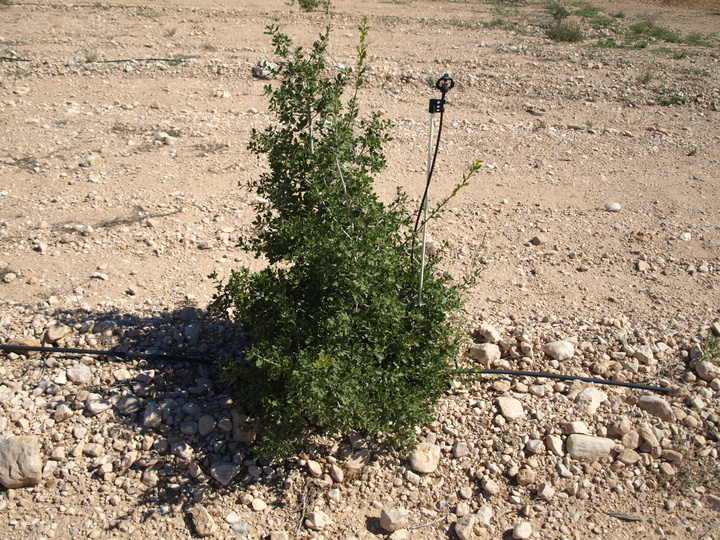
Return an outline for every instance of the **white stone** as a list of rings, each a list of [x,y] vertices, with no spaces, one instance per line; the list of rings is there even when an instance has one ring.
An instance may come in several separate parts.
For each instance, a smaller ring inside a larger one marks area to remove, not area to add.
[[[572,434],[567,438],[566,446],[568,453],[575,459],[590,461],[596,461],[608,456],[615,446],[615,442],[610,439],[602,437],[597,437],[581,434]]]
[[[328,516],[322,511],[314,511],[309,513],[307,518],[305,522],[306,527],[312,530],[321,530],[328,526],[330,522]]]
[[[543,347],[543,352],[552,358],[559,361],[564,361],[573,357],[575,352],[573,344],[568,341],[561,340],[544,344]]]
[[[426,442],[418,444],[410,457],[410,465],[413,470],[420,473],[428,474],[434,472],[438,466],[441,453],[440,447],[434,444]]]
[[[472,358],[485,367],[490,367],[501,358],[501,354],[500,347],[493,343],[483,343],[481,344],[474,344],[469,348],[469,353]]]
[[[524,521],[517,524],[514,528],[512,534],[513,539],[518,540],[525,540],[531,537],[532,533],[532,527],[530,523]]]
[[[517,399],[509,396],[502,396],[497,399],[497,404],[503,417],[510,422],[524,417],[525,414],[522,403]]]
[[[602,403],[608,401],[608,396],[605,392],[593,387],[588,387],[579,392],[575,400],[581,410],[590,414],[594,414]]]
[[[0,441],[0,482],[6,489],[15,489],[23,487],[38,485],[41,481],[43,468],[39,440],[34,436],[12,436]]]
[[[476,331],[477,335],[487,342],[496,344],[501,340],[501,335],[499,331],[493,326],[487,323],[481,323]]]

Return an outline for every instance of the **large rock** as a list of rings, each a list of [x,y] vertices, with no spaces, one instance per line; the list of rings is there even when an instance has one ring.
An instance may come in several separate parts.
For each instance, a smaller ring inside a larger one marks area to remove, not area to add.
[[[210,468],[210,473],[213,478],[223,485],[228,485],[239,472],[239,467],[231,462],[220,461],[213,464]]]
[[[77,363],[70,367],[67,371],[67,378],[72,382],[78,384],[89,384],[94,380],[94,375],[91,369],[86,365],[82,363]]]
[[[509,421],[517,420],[525,416],[524,410],[521,402],[515,398],[507,396],[502,396],[497,399],[497,403],[501,413],[504,418]]]
[[[441,453],[440,447],[434,444],[426,442],[418,444],[410,457],[410,465],[413,470],[417,472],[426,474],[434,472],[438,466]]]
[[[391,533],[399,529],[405,528],[407,524],[407,515],[405,511],[395,508],[383,508],[380,517],[380,526],[386,531]]]
[[[580,434],[572,434],[567,438],[566,445],[567,450],[571,457],[575,459],[590,461],[596,461],[608,456],[616,443],[611,439]]]
[[[642,409],[664,421],[673,422],[677,419],[670,405],[661,397],[653,395],[644,395],[638,400],[637,405]]]
[[[497,344],[500,340],[501,336],[500,332],[493,326],[487,323],[481,323],[476,332],[477,336],[482,339],[486,342],[493,343]]]
[[[695,369],[699,377],[704,380],[709,382],[716,378],[720,378],[720,366],[710,362],[701,360],[696,362]]]
[[[593,387],[588,387],[579,392],[575,400],[582,410],[590,414],[595,414],[602,403],[608,400],[608,396],[605,392]]]
[[[459,518],[455,524],[455,532],[460,540],[470,540],[476,537],[473,531],[476,524],[478,517],[474,514],[468,514],[470,515],[465,515]]]
[[[42,478],[42,462],[38,438],[33,436],[16,436],[0,441],[0,482],[6,489],[13,489],[38,485]]]
[[[480,344],[473,344],[468,351],[471,357],[485,367],[490,368],[495,362],[501,358],[501,354],[500,347],[493,343],[484,343]]]
[[[573,344],[568,341],[560,341],[551,342],[543,345],[543,352],[554,359],[560,361],[568,360],[573,357],[575,350]]]
[[[192,522],[196,532],[201,537],[207,537],[214,536],[218,530],[218,526],[212,517],[204,507],[200,505],[196,505],[191,511]]]

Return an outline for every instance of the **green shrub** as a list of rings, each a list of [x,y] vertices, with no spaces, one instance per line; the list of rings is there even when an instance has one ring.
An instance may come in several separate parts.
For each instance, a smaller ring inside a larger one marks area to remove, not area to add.
[[[560,22],[564,20],[571,15],[571,12],[563,5],[557,2],[553,1],[546,4],[546,9],[551,16],[555,21]]]
[[[575,43],[583,40],[584,36],[579,26],[573,22],[557,22],[549,27],[546,31],[546,35],[552,40],[560,42]]]
[[[711,333],[710,332],[704,340],[703,346],[704,350],[702,360],[713,363],[720,366],[720,337],[716,336]]]
[[[392,204],[380,202],[373,190],[373,176],[386,167],[382,145],[390,140],[390,122],[375,114],[360,118],[357,94],[365,73],[367,27],[362,23],[356,68],[333,69],[325,63],[329,34],[320,37],[308,52],[293,47],[291,40],[274,27],[267,27],[280,62],[278,84],[264,88],[277,121],[262,131],[253,131],[249,149],[268,160],[269,171],[250,184],[268,203],[256,213],[256,234],[240,243],[270,264],[257,273],[246,268],[233,272],[225,284],[219,284],[212,307],[217,313],[230,314],[247,333],[249,346],[241,360],[222,365],[225,378],[239,386],[238,404],[258,422],[259,451],[268,456],[284,456],[298,450],[313,431],[334,434],[362,431],[382,434],[386,440],[405,448],[414,438],[414,427],[431,420],[436,400],[448,387],[461,342],[454,314],[461,305],[461,286],[437,271],[437,257],[431,257],[425,271],[422,305],[418,303],[419,265],[412,247],[418,244],[413,215],[406,207],[407,197],[399,190]],[[475,164],[455,191],[464,185],[480,164]]]
[[[321,7],[325,8],[329,6],[329,0],[298,0],[298,4],[301,9],[308,12],[314,11]]]
[[[575,14],[581,17],[590,18],[595,18],[600,14],[601,10],[600,8],[591,4],[586,4],[580,8],[575,11]]]

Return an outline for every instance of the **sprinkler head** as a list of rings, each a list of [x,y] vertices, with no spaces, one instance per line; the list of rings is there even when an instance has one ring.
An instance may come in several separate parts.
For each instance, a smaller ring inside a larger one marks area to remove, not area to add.
[[[436,88],[441,91],[443,100],[447,92],[454,87],[454,82],[452,78],[450,78],[448,74],[444,74],[436,83]]]

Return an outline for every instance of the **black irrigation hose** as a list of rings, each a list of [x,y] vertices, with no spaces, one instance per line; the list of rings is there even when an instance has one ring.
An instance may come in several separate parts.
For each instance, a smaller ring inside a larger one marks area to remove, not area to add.
[[[466,369],[457,371],[460,373],[473,373],[481,375],[488,375],[492,374],[507,375],[549,378],[564,380],[576,380],[604,385],[619,386],[647,390],[664,393],[669,393],[672,389],[641,384],[578,376],[567,375],[539,372],[524,371],[497,369],[485,369],[479,370]]]
[[[140,353],[103,350],[51,347],[11,345],[0,345],[0,351],[21,352],[40,352],[55,353],[78,354],[92,355],[113,356],[121,358],[130,358],[156,360],[175,362],[184,362],[200,364],[211,364],[215,361],[208,358],[190,357],[160,354]]]
[[[190,357],[171,355],[85,349],[35,346],[7,345],[0,345],[0,351],[21,352],[39,352],[114,356],[120,358],[131,358],[177,362],[184,362],[200,364],[211,364],[215,361],[208,358]],[[618,386],[646,390],[663,393],[669,393],[672,389],[662,387],[633,383],[586,377],[539,372],[497,369],[485,369],[481,370],[464,369],[455,371],[458,373],[484,375],[507,375],[549,378],[563,380],[575,380],[604,385]]]

